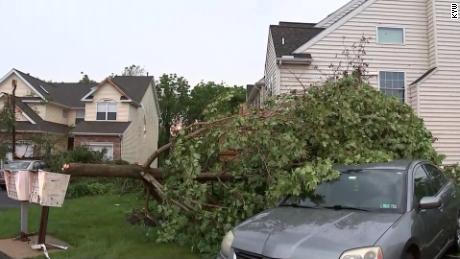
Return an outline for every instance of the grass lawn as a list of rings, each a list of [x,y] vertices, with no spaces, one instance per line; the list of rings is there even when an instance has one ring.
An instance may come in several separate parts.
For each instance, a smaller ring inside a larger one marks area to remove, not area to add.
[[[154,242],[153,231],[148,231],[142,226],[133,226],[126,221],[126,215],[133,207],[142,207],[142,201],[134,195],[106,195],[104,196],[87,197],[66,200],[62,208],[51,208],[50,213],[48,233],[70,244],[72,248],[65,252],[52,254],[52,258],[83,258],[87,259],[96,258],[108,258],[112,259],[119,258],[177,258],[190,259],[200,257],[191,253],[187,248],[179,247],[174,245],[158,244]],[[0,210],[0,238],[6,238],[15,236],[19,230],[19,209]],[[37,232],[40,212],[38,206],[32,206],[29,215],[29,229]]]

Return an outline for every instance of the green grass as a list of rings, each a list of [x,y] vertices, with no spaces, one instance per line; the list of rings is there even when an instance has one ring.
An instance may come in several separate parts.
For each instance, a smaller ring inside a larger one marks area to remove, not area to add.
[[[193,254],[186,248],[168,244],[158,244],[154,242],[153,230],[141,226],[129,224],[126,220],[126,215],[133,207],[142,207],[142,201],[134,195],[106,195],[104,196],[86,197],[67,200],[62,208],[51,208],[48,229],[48,233],[70,244],[72,248],[67,251],[53,254],[52,258],[83,258],[87,259],[98,258],[108,258],[112,259],[121,258],[173,258],[194,259],[199,257]],[[0,211],[0,238],[14,237],[19,232],[19,209],[9,209]],[[40,212],[39,206],[32,206],[29,213],[29,229],[37,232]]]

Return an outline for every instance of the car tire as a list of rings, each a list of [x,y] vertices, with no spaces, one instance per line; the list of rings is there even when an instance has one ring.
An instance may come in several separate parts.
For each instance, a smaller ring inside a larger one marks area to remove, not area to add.
[[[412,252],[408,251],[409,252],[406,252],[404,259],[415,259],[415,257]]]

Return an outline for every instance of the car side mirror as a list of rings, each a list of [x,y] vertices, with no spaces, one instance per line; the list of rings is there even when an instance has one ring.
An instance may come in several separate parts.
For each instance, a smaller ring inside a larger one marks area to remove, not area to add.
[[[424,197],[420,200],[419,204],[419,208],[422,209],[430,209],[439,208],[441,205],[441,201],[439,197],[433,196],[429,196],[431,197]]]

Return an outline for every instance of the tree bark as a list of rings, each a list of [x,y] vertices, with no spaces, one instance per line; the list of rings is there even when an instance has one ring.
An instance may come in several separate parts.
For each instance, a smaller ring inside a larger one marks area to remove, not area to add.
[[[145,179],[145,175],[149,175],[158,181],[162,181],[164,177],[161,169],[155,168],[145,168],[140,165],[120,165],[98,164],[70,163],[72,164],[65,164],[62,171],[63,173],[68,174],[74,177],[117,177],[126,178]],[[226,172],[218,174],[212,173],[203,173],[197,176],[196,180],[201,182],[220,181],[230,181],[234,179],[234,177]],[[152,178],[147,177],[149,181]]]

